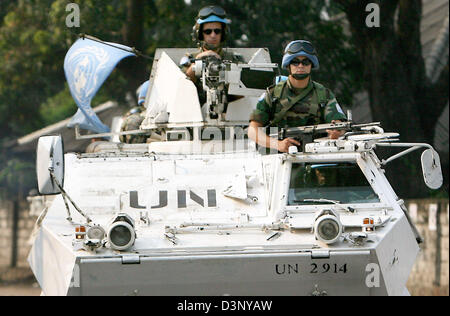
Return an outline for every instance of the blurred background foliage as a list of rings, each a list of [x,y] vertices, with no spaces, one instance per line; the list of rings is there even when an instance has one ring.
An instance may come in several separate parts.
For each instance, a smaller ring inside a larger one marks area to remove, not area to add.
[[[7,114],[0,117],[0,135],[11,138],[23,135],[41,127],[72,115],[76,109],[64,80],[63,63],[66,52],[82,32],[110,42],[127,43],[126,28],[133,28],[127,21],[127,1],[109,1],[104,4],[94,0],[72,1],[79,4],[81,20],[80,28],[68,28],[65,23],[68,14],[66,10],[67,0],[43,0],[35,1],[20,0],[3,2],[0,8],[0,58],[2,64],[0,71],[0,111]],[[227,44],[232,47],[268,47],[275,62],[281,62],[282,49],[290,40],[301,37],[313,41],[318,48],[322,68],[328,70],[316,73],[317,80],[327,82],[331,89],[336,90],[342,104],[350,104],[352,94],[360,88],[357,76],[358,62],[354,50],[341,44],[349,41],[338,24],[318,18],[324,5],[324,1],[294,1],[282,0],[275,3],[271,1],[252,0],[248,1],[219,1],[232,21],[230,39]],[[198,9],[211,2],[193,0],[188,4],[182,0],[157,0],[153,1],[141,1],[144,10],[142,34],[137,49],[151,56],[157,47],[194,47],[190,34]],[[100,92],[104,90],[109,97],[123,101],[127,91],[134,91],[137,86],[109,84],[119,79],[117,72],[108,80]],[[144,81],[150,72],[151,62],[145,60],[145,69],[136,75]],[[297,15],[291,16],[292,7],[299,8]],[[119,71],[126,67],[125,61],[119,67]],[[332,80],[339,74],[340,80]]]
[[[281,63],[283,48],[289,41],[300,38],[312,41],[317,49],[322,69],[314,74],[314,78],[332,89],[342,105],[351,108],[354,94],[365,87],[363,83],[365,78],[364,59],[355,33],[344,32],[342,24],[336,21],[336,17],[349,16],[361,1],[253,0],[240,1],[228,0],[211,1],[195,0],[114,0],[108,1],[80,0],[75,1],[59,0],[0,0],[0,188],[6,191],[28,190],[36,184],[25,177],[34,163],[33,158],[14,155],[7,151],[3,144],[33,131],[71,116],[76,112],[76,105],[72,99],[64,77],[63,63],[65,55],[80,33],[88,34],[109,42],[121,43],[136,48],[145,54],[152,56],[158,47],[192,47],[196,45],[191,39],[191,33],[198,10],[205,5],[216,4],[224,7],[232,21],[231,30],[227,45],[231,47],[269,47],[273,62]],[[142,58],[128,58],[121,62],[94,99],[93,106],[112,99],[124,105],[127,93],[134,93],[139,84],[148,78],[152,62]],[[70,28],[66,27],[66,5],[72,2],[80,6],[80,28]],[[17,179],[22,179],[22,184],[18,186]]]

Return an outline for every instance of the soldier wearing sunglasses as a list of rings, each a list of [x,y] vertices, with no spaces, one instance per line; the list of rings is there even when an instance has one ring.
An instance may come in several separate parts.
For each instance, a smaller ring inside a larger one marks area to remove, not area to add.
[[[240,62],[239,56],[235,56],[233,53],[225,51],[222,46],[226,39],[230,22],[226,17],[226,14],[225,10],[217,6],[207,6],[200,10],[193,28],[192,39],[196,42],[199,49],[195,54],[188,54],[181,59],[180,64],[181,70],[196,84],[198,89],[201,90],[200,85],[197,81],[193,69],[193,64],[195,59],[199,59],[211,56],[224,60],[228,60],[234,62]]]
[[[339,105],[333,93],[327,88],[311,79],[311,71],[319,69],[319,61],[314,47],[309,41],[301,40],[291,41],[286,47],[282,61],[282,67],[289,71],[288,79],[268,88],[266,93],[260,98],[255,111],[251,115],[248,136],[261,146],[278,150],[280,152],[288,152],[289,146],[300,146],[299,142],[291,138],[280,140],[270,137],[263,131],[262,127],[295,127],[337,122],[346,120],[346,116]],[[328,134],[330,138],[335,139],[342,135],[342,132],[329,130]]]

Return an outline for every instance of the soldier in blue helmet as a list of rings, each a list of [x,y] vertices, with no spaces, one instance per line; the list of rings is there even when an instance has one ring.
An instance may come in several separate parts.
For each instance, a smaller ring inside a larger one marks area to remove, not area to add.
[[[226,13],[224,9],[218,6],[208,6],[201,9],[196,18],[196,22],[193,28],[192,37],[193,41],[195,41],[200,50],[192,54],[186,54],[180,61],[181,70],[195,83],[199,92],[200,99],[202,99],[202,89],[198,79],[196,78],[193,70],[193,66],[195,59],[200,59],[212,56],[222,60],[226,60],[237,63],[242,61],[240,56],[228,51],[223,46],[228,35],[230,20],[226,18]]]
[[[139,130],[145,116],[145,106],[144,108],[145,99],[149,86],[149,81],[147,80],[137,89],[136,94],[138,101],[138,106],[134,107],[124,115],[124,118],[121,127],[121,132],[132,131]],[[131,144],[134,143],[145,143],[149,135],[139,134],[131,134],[129,135],[120,135],[118,139],[122,142]]]
[[[268,88],[265,94],[260,99],[255,110],[251,115],[248,136],[261,146],[275,149],[281,152],[287,152],[290,146],[300,146],[299,142],[290,138],[279,140],[269,137],[260,127],[294,127],[336,122],[346,120],[346,116],[339,105],[333,93],[327,88],[311,79],[311,71],[319,69],[319,62],[315,48],[308,40],[296,40],[289,43],[285,48],[281,66],[289,71],[288,79]],[[337,138],[341,135],[341,131],[329,131],[329,138]]]

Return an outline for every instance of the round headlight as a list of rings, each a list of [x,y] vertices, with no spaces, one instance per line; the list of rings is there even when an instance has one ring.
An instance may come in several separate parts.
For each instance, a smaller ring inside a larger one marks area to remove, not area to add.
[[[110,227],[108,231],[108,240],[112,249],[117,250],[125,250],[129,248],[134,244],[135,240],[135,231],[133,227],[128,223],[124,221],[118,221],[113,223]]]
[[[91,226],[93,227],[89,227],[87,231],[87,235],[88,239],[95,240],[103,240],[105,236],[105,231],[102,227],[98,226]]]
[[[339,238],[342,233],[342,226],[339,220],[336,216],[332,215],[322,215],[317,218],[314,226],[314,230],[316,238],[321,241],[325,243],[330,244],[336,242]]]

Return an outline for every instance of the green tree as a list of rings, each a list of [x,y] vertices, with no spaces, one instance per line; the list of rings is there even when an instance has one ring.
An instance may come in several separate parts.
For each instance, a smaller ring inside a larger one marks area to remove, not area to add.
[[[35,165],[32,163],[16,157],[9,159],[5,164],[4,168],[0,170],[0,197],[9,195],[11,197],[15,195],[20,194],[29,190],[34,186],[35,182],[34,177],[35,169]]]
[[[447,103],[449,97],[448,84],[448,61],[438,81],[433,84],[426,75],[424,58],[422,53],[420,25],[422,13],[422,0],[369,1],[353,0],[337,0],[349,21],[351,31],[362,67],[364,86],[369,93],[370,99],[370,105],[374,120],[382,122],[384,128],[388,131],[395,131],[400,133],[402,141],[411,142],[426,142],[433,145],[435,127],[438,119]],[[421,175],[419,164],[411,159],[417,160],[417,155],[400,161],[394,162],[388,175],[393,185],[399,192],[401,196],[411,196],[418,197],[424,195],[423,185],[417,185],[417,177]],[[367,27],[366,20],[368,13],[366,6],[370,3],[377,3],[380,10],[380,27]],[[448,156],[440,154],[443,162],[445,189],[448,195]]]

